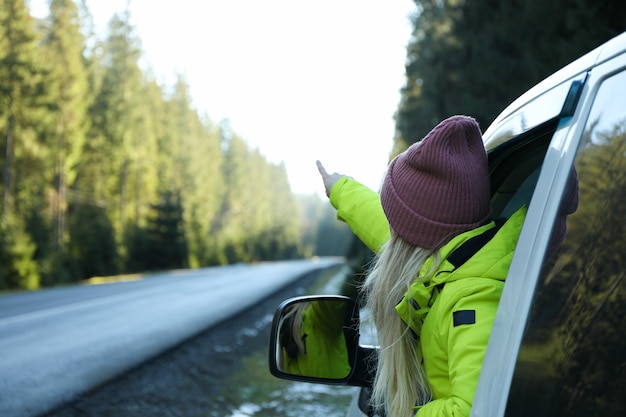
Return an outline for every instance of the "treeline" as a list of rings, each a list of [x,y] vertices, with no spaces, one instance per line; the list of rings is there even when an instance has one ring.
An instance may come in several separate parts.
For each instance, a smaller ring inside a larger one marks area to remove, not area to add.
[[[475,117],[483,129],[513,100],[553,72],[613,37],[626,30],[626,2],[619,0],[506,0],[414,0],[418,11],[412,18],[413,33],[407,49],[406,82],[396,116],[396,131],[393,154],[399,153],[409,145],[420,140],[440,121],[454,114],[466,114]]]
[[[92,19],[83,0],[79,5],[71,0],[51,0],[49,16],[43,20],[34,20],[24,0],[0,0],[0,113],[1,151],[0,289],[33,289],[45,286],[74,282],[91,276],[309,256],[317,253],[318,230],[313,223],[322,219],[308,216],[290,189],[284,165],[270,164],[258,150],[253,149],[224,122],[216,123],[193,107],[188,85],[182,76],[172,86],[160,86],[152,72],[141,67],[142,49],[127,12],[112,16],[104,40],[94,34]],[[336,226],[332,232],[344,237],[346,230]]]

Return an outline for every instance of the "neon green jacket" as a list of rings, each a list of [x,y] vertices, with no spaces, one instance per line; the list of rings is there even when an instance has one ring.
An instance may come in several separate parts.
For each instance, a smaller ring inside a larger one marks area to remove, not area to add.
[[[396,307],[398,314],[420,338],[423,363],[433,396],[431,401],[417,409],[417,417],[469,416],[486,348],[504,283],[525,215],[527,209],[523,208],[514,213],[502,226],[494,222],[458,235],[439,250],[442,262],[425,282],[414,282],[403,299]],[[338,218],[348,223],[355,234],[373,251],[377,251],[389,237],[389,228],[377,193],[349,178],[345,177],[338,181],[331,190],[330,199],[338,214]],[[434,258],[430,257],[420,271],[425,274],[433,268]]]
[[[348,358],[347,345],[343,329],[344,325],[345,307],[342,303],[336,303],[324,301],[312,301],[305,310],[300,337],[305,341],[306,355],[299,355],[297,359],[290,358],[284,351],[283,356],[286,370],[290,373],[298,375],[335,379],[347,378],[351,370]]]

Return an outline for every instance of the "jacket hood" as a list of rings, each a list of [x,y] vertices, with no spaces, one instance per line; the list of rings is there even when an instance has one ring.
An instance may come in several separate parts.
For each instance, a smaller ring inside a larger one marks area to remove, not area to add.
[[[443,285],[447,283],[470,277],[492,279],[500,281],[505,281],[526,213],[526,207],[522,207],[503,223],[499,221],[493,221],[485,225],[458,235],[449,242],[434,255],[427,259],[420,271],[419,276],[427,278],[414,281],[400,303],[396,306],[396,310],[402,319],[416,334],[420,333],[422,323],[440,290]],[[442,261],[437,265],[438,260]]]

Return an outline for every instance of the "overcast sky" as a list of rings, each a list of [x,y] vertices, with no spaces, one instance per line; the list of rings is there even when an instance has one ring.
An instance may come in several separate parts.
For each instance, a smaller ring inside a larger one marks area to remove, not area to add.
[[[131,0],[130,5],[131,16],[144,50],[146,60],[163,83],[172,83],[176,73],[184,74],[190,86],[195,106],[215,122],[228,118],[231,128],[273,163],[284,162],[293,191],[299,193],[323,193],[323,187],[314,161],[319,158],[329,170],[345,173],[377,189],[385,169],[391,148],[394,129],[393,117],[400,99],[399,89],[404,85],[404,65],[411,27],[408,17],[416,8],[412,0],[318,0],[313,2],[296,0]],[[86,0],[97,26],[103,31],[112,15],[125,8],[127,0]],[[46,0],[30,0],[34,15],[46,14]]]

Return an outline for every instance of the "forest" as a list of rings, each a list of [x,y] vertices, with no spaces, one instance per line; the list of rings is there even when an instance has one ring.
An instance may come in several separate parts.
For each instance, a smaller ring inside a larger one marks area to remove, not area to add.
[[[142,51],[128,12],[112,16],[105,39],[97,38],[85,1],[50,0],[50,16],[42,20],[32,18],[26,0],[0,0],[0,168],[2,200],[0,219],[0,290],[34,289],[77,282],[95,276],[337,254],[359,252],[346,228],[337,222],[329,205],[313,196],[297,196],[291,192],[284,166],[270,163],[257,149],[251,149],[226,121],[214,121],[194,108],[186,81],[182,76],[172,85],[159,85],[154,75],[140,67]],[[455,113],[476,116],[483,129],[512,100],[549,74],[626,29],[626,3],[620,1],[558,0],[548,2],[540,0],[415,0],[416,11],[411,18],[413,33],[407,41],[406,78],[395,119],[396,127],[391,157],[422,138],[439,121]]]
[[[0,224],[0,290],[33,289],[76,282],[89,277],[266,260],[290,259],[319,255],[342,254],[349,243],[351,232],[336,220],[327,202],[313,196],[296,196],[291,192],[284,165],[270,164],[257,149],[251,149],[226,121],[215,121],[193,108],[188,85],[182,76],[171,86],[158,85],[154,76],[140,67],[142,52],[128,13],[112,16],[105,39],[97,39],[84,1],[51,0],[49,17],[43,20],[32,19],[25,0],[0,0],[0,142],[2,206]],[[321,229],[326,243],[318,248],[317,234]]]

